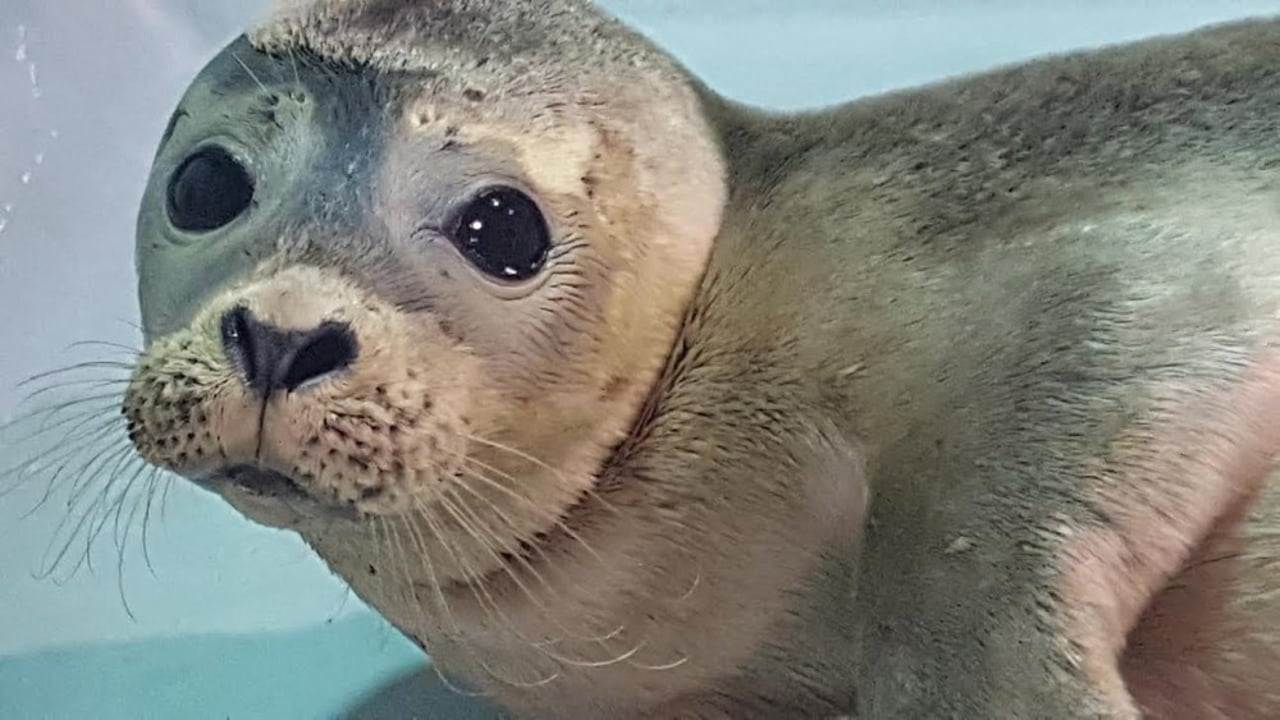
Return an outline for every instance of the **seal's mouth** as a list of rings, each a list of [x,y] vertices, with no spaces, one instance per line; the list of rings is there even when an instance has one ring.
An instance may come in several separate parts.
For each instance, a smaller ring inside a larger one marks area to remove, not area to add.
[[[216,473],[218,477],[234,484],[246,491],[260,497],[275,498],[294,501],[313,500],[299,485],[286,475],[270,469],[248,464],[241,464],[222,468]]]
[[[319,503],[316,499],[305,491],[299,484],[287,475],[263,466],[247,463],[239,463],[231,465],[224,465],[190,479],[197,484],[208,489],[215,489],[220,486],[232,486],[248,494],[258,498],[283,501],[290,504],[303,503]]]
[[[328,502],[307,492],[301,484],[287,474],[259,465],[248,463],[240,463],[231,465],[225,465],[198,477],[191,478],[196,484],[216,492],[220,488],[234,488],[237,493],[250,496],[260,503],[277,504],[299,514],[300,518],[308,517],[334,519],[358,520],[359,514],[353,506],[342,503]]]

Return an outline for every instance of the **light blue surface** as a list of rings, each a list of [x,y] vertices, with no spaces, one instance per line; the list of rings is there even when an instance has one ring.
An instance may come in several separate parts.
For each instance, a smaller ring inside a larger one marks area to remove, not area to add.
[[[0,717],[39,720],[175,720],[179,719],[264,720],[337,717],[341,709],[354,708],[371,690],[416,667],[422,669],[421,652],[375,616],[363,615],[302,630],[244,635],[197,635],[128,643],[83,645],[0,659]]]
[[[183,485],[174,486],[163,522],[151,526],[152,575],[132,545],[119,577],[110,541],[97,545],[98,572],[81,572],[60,584],[31,577],[65,510],[55,502],[22,520],[42,490],[34,487],[0,499],[0,719],[335,718],[425,659],[353,597],[294,536],[251,526],[214,498]],[[265,4],[260,0],[0,0],[0,309],[0,422],[14,411],[16,379],[84,357],[59,354],[67,344],[88,339],[135,343],[132,256],[133,216],[155,144],[179,93],[205,60]],[[616,0],[606,3],[674,52],[716,88],[739,99],[776,107],[815,106],[1058,51],[1186,30],[1210,22],[1280,11],[1280,0],[1094,0],[1070,3],[1004,0]],[[424,698],[422,718],[464,718],[459,700],[433,687],[427,684],[388,694],[370,717],[401,717],[406,697]],[[14,461],[18,451],[0,434],[0,469]]]

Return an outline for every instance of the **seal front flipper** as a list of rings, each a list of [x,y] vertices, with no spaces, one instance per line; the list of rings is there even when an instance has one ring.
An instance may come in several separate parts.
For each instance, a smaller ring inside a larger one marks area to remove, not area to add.
[[[948,452],[897,456],[887,472],[872,478],[874,501],[851,616],[867,619],[859,625],[858,706],[868,717],[1127,718],[1155,712],[1157,717],[1264,716],[1275,701],[1257,661],[1275,656],[1274,634],[1264,630],[1276,607],[1275,582],[1253,569],[1274,563],[1277,513],[1275,466],[1280,437],[1274,418],[1280,403],[1280,365],[1267,347],[1246,351],[1206,343],[1199,352],[1182,352],[1182,364],[1134,374],[1124,383],[1097,384],[1089,397],[1082,379],[1069,395],[1023,378],[1020,393],[1046,392],[1033,417],[991,426],[1006,442],[970,459],[965,472]],[[1086,422],[1094,432],[1092,443],[1074,442]],[[1073,408],[1086,405],[1098,409],[1088,417]]]
[[[1088,655],[1096,644],[1076,634],[1066,617],[1090,612],[1060,592],[1058,578],[1066,562],[1061,554],[1062,543],[1071,535],[1066,521],[1049,518],[1016,526],[1010,522],[1017,511],[1025,514],[1034,509],[993,499],[1001,508],[984,517],[970,506],[973,522],[958,532],[937,534],[929,547],[886,549],[886,534],[871,524],[858,593],[849,612],[857,620],[860,654],[856,661],[857,712],[851,717],[993,719],[1135,720],[1139,717],[1120,681],[1117,656]],[[915,528],[923,535],[932,535],[931,528]]]

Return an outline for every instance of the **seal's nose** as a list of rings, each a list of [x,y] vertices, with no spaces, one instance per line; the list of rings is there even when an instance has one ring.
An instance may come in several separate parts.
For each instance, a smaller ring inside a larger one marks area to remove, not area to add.
[[[221,338],[224,350],[250,389],[264,396],[281,389],[291,392],[306,384],[323,378],[349,366],[358,356],[357,342],[348,325],[336,322],[326,322],[310,331],[283,330],[260,321],[246,307],[236,307],[226,312],[221,319]]]

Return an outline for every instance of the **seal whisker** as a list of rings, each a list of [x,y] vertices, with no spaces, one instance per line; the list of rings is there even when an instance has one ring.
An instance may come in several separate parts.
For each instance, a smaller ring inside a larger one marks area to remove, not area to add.
[[[74,505],[68,505],[68,511],[59,522],[54,531],[53,537],[43,556],[44,570],[39,571],[36,577],[44,579],[52,576],[70,551],[72,545],[83,530],[92,527],[105,500],[109,487],[108,483],[93,500],[78,513],[73,512]],[[69,533],[56,552],[53,547],[60,545],[56,540],[70,527]],[[73,568],[69,577],[73,575],[85,561],[83,557]],[[91,535],[86,535],[86,555],[91,542]],[[54,553],[51,561],[49,553]]]
[[[539,680],[533,681],[516,681],[503,677],[495,672],[485,661],[481,660],[480,665],[489,676],[499,681],[520,689],[531,689],[543,687],[553,682],[561,677],[561,673],[557,671]]]
[[[94,501],[85,511],[95,516],[95,520],[89,523],[83,550],[78,561],[64,577],[68,579],[74,576],[82,566],[87,567],[90,573],[95,573],[93,554],[94,546],[109,521],[113,521],[113,534],[116,539],[116,544],[119,554],[124,552],[120,542],[120,524],[124,506],[130,487],[142,473],[146,466],[140,466],[134,469],[133,477],[125,483],[124,488],[117,490],[113,501],[110,494],[117,477],[109,477]],[[67,537],[66,542],[68,547],[74,542],[78,532]],[[49,569],[56,570],[56,565]]]
[[[405,583],[406,599],[413,608],[423,615],[423,622],[427,621],[423,607],[417,595],[417,586],[409,570],[407,557],[395,526],[390,520],[382,519],[380,523],[388,537],[388,545],[393,558],[398,556]],[[447,600],[435,574],[434,565],[426,548],[422,546],[420,550],[424,564],[428,571],[431,586],[440,602],[446,621],[450,625],[455,637],[462,638],[464,634],[449,611]],[[488,697],[487,693],[465,690],[458,687],[445,676],[438,663],[432,661],[431,665],[437,677],[451,692],[464,697]]]
[[[68,507],[78,502],[81,495],[97,478],[101,468],[94,472],[90,472],[90,468],[94,466],[96,462],[85,462],[71,477],[76,478],[71,487],[67,503]],[[120,455],[126,458],[135,456],[132,447],[126,442],[121,442],[117,445],[111,444],[104,446],[104,453],[114,446],[113,457]],[[119,427],[114,422],[103,427],[99,432],[98,439],[105,439],[114,431],[119,431]]]
[[[612,657],[602,660],[585,660],[554,652],[548,648],[561,641],[553,639],[531,642],[537,649],[558,662],[581,668],[602,668],[628,660],[640,651],[646,643],[642,640],[632,647]],[[539,610],[560,630],[575,639],[599,644],[608,651],[607,642],[624,631],[624,625],[605,635],[591,637],[578,635],[564,626],[555,616],[518,577],[501,556],[494,552],[495,557],[511,578],[524,592]],[[557,594],[551,585],[521,553],[515,552],[511,555],[540,581],[553,596]],[[509,525],[512,521],[491,501],[476,492],[476,497],[489,504]],[[555,566],[535,542],[533,548],[551,568]],[[465,508],[465,500],[450,490],[450,494]],[[472,511],[473,520],[477,523],[484,524],[482,519]],[[450,504],[446,498],[440,498],[447,509]],[[461,518],[457,518],[460,524],[465,524]],[[460,481],[457,486],[466,486]]]
[[[514,582],[527,592],[516,575],[502,563],[503,541],[492,534],[487,540],[476,527],[464,515],[461,504],[456,505],[450,501],[448,488],[444,494],[438,495],[434,498],[459,527],[473,539],[493,558],[497,560]],[[484,586],[484,575],[464,566],[464,571],[473,585]],[[424,516],[429,512],[426,504],[419,499],[415,499],[415,504]],[[433,530],[444,544],[447,540],[444,533],[433,524]],[[455,559],[461,568],[464,565],[455,553]],[[423,517],[430,524],[430,517]],[[494,542],[499,543],[496,548]]]
[[[115,415],[122,393],[112,392],[89,396],[85,396],[63,401],[23,413],[0,426],[0,432],[9,432],[21,425],[40,421],[35,429],[25,436],[15,439],[14,444],[30,441],[38,434],[57,429],[67,422],[73,422],[88,414],[111,412]],[[77,413],[63,418],[58,422],[50,424],[59,413],[76,409]],[[82,407],[96,402],[102,403],[88,408]]]
[[[490,471],[504,475],[507,479],[514,482],[514,478],[498,469],[469,457],[462,457],[465,473],[454,486],[465,489],[481,501],[487,503],[502,520],[513,526],[513,521],[491,500],[464,481],[468,477],[478,479],[520,500],[528,500],[509,488],[474,470],[466,468],[467,464],[478,465]],[[556,656],[559,660],[571,665],[602,667],[624,661],[628,661],[643,648],[644,643],[642,639],[636,646],[610,660],[584,663],[576,662],[571,658]],[[605,562],[586,542],[564,523],[562,518],[556,516],[557,526],[579,542],[601,563]],[[647,665],[640,663],[628,662],[638,668],[657,671],[673,669],[688,661],[688,655],[676,660],[662,665]],[[701,583],[701,572],[698,571],[688,589],[677,598],[677,602],[687,600]],[[549,567],[556,567],[545,554],[538,543],[531,543],[532,548],[542,557]],[[514,555],[546,585],[547,581],[518,553]],[[597,640],[603,645],[604,641],[617,635],[626,628],[621,625],[603,639]],[[537,509],[543,509],[529,501]]]
[[[439,527],[433,518],[428,507],[419,500],[415,499],[418,514],[427,524],[430,531],[452,557],[468,581],[466,585],[487,615],[498,625],[505,623],[521,641],[532,644],[530,640],[524,637],[504,613],[483,582],[482,575],[467,564],[455,549],[447,534]],[[447,511],[455,517],[462,524],[453,509],[446,503],[442,503]]]
[[[551,473],[560,481],[571,485],[561,471],[536,457],[528,453],[495,441],[489,440],[469,433],[460,433],[460,436],[467,440],[504,452],[531,463]],[[609,503],[597,492],[590,487],[584,490],[604,508],[616,514],[621,513]],[[508,475],[507,479],[515,480]]]
[[[34,442],[40,440],[39,444],[46,446],[1,472],[0,478],[17,477],[32,477],[28,474],[47,469],[56,462],[67,463],[76,455],[104,440],[114,432],[123,432],[121,420],[109,407],[98,406],[90,408],[64,418],[46,428],[39,428],[22,438],[21,442]],[[56,471],[49,481],[55,480],[60,474]]]
[[[483,582],[483,576],[468,565],[453,547],[447,535],[436,524],[430,514],[430,510],[421,502],[415,499],[418,514],[428,526],[431,532],[451,556],[467,580],[466,585],[487,615],[498,625],[505,623],[522,642],[532,643],[520,633],[501,610]],[[445,510],[453,514],[453,510],[440,498],[436,498],[442,500]]]
[[[607,634],[593,637],[582,637],[560,624],[546,606],[540,603],[529,588],[519,580],[508,565],[500,556],[496,558],[507,572],[535,605],[541,611],[561,630],[576,639],[599,644],[607,650],[607,641],[621,634],[625,628],[623,624]],[[566,664],[579,667],[604,667],[628,660],[641,650],[645,644],[644,640],[639,641],[636,645],[606,660],[581,660],[558,653],[553,653],[546,647],[560,642],[556,640],[538,642],[539,650]],[[494,503],[459,478],[456,485],[469,491],[478,499],[486,503],[509,525],[514,526],[512,520]],[[515,552],[512,556],[538,579],[551,593],[556,594],[551,585],[521,553]],[[540,555],[549,567],[556,567],[537,543],[531,543],[531,547]],[[465,501],[455,493],[451,494],[465,506]],[[475,522],[484,524],[482,520],[472,512]],[[474,470],[468,475],[475,475]]]
[[[238,53],[232,52],[231,55],[234,59],[254,81],[263,92],[269,92],[267,87],[241,58]]]
[[[99,424],[91,430],[97,437],[78,436],[71,442],[39,452],[29,457],[19,460],[14,464],[0,470],[0,480],[5,480],[5,486],[0,488],[0,497],[4,497],[22,488],[40,472],[55,464],[60,463],[47,483],[45,494],[31,511],[33,512],[41,507],[57,484],[57,479],[63,466],[74,456],[95,440],[109,432],[113,421],[104,419],[99,416],[89,416],[83,422],[88,423],[98,420]]]
[[[578,660],[554,653],[546,647],[538,648],[544,653],[563,663],[580,668],[604,668],[628,661],[636,655],[645,646],[645,641],[641,640],[632,647],[613,657],[594,661]]]
[[[477,529],[469,531],[475,536],[480,528],[484,530],[495,542],[502,543],[496,532],[476,513],[471,509],[465,499],[456,492],[456,488],[464,488],[487,505],[508,527],[515,528],[514,522],[501,508],[478,492],[460,477],[455,487],[445,491],[456,500],[460,510],[470,515]],[[531,589],[527,587],[500,554],[486,543],[494,557],[529,598],[541,610],[547,612],[546,606],[539,601]],[[549,593],[556,595],[553,587],[523,555],[518,547],[508,548],[509,554],[537,579]],[[549,567],[555,567],[540,546],[535,543],[531,545]],[[565,628],[560,628],[567,634],[583,640],[593,640],[597,638],[579,636]]]
[[[95,452],[87,456],[75,470],[65,476],[72,484],[68,491],[64,504],[66,510],[70,511],[79,505],[83,495],[103,473],[106,467],[115,462],[117,468],[122,467],[133,457],[131,449],[127,444],[117,445],[109,443],[102,446]],[[69,457],[60,466],[47,487],[40,503],[46,502],[51,496],[58,484],[58,478],[68,467],[73,458]],[[80,448],[65,453],[70,456],[75,456]]]
[[[64,580],[74,576],[80,567],[87,564],[92,572],[92,550],[94,542],[115,508],[116,523],[115,532],[119,539],[123,503],[137,478],[147,465],[134,455],[129,445],[113,446],[109,444],[101,448],[85,460],[71,477],[76,480],[66,503],[68,511],[55,527],[51,541],[43,557],[44,569],[35,571],[38,578],[52,578],[68,555],[77,538],[86,530],[84,550],[79,560],[65,575]],[[68,457],[59,466],[49,481],[42,497],[26,515],[28,517],[46,503],[59,483],[58,479],[68,467],[72,457],[105,435],[113,424],[104,424],[99,431],[80,436],[88,441],[74,444],[60,453]],[[137,462],[137,468],[113,506],[107,505],[111,490],[130,462]],[[105,475],[107,479],[94,499],[78,515],[72,511],[79,504],[81,493],[97,479]],[[117,541],[117,547],[122,556],[126,551],[122,542]],[[126,599],[122,598],[130,615],[132,611]],[[68,524],[75,517],[79,517],[73,526]],[[60,544],[59,536],[66,537]]]
[[[145,564],[153,577],[157,577],[149,550],[148,537],[154,502],[158,486],[162,483],[170,480],[162,475],[163,471],[157,467],[152,467],[146,483],[146,505],[142,521],[141,542]]]
[[[113,539],[115,546],[119,552],[123,553],[130,533],[137,519],[137,515],[145,505],[147,496],[145,474],[147,469],[145,463],[139,463],[139,467],[125,484],[120,492],[113,525]],[[126,501],[132,495],[132,501],[127,518],[122,522],[123,511]],[[139,488],[142,492],[134,492],[135,488]]]
[[[110,517],[112,508],[106,505],[116,478],[109,477],[105,483],[79,516],[80,519],[67,537],[62,549],[48,568],[48,574],[52,574],[60,564],[83,529],[92,528],[86,536],[85,549],[80,561],[74,566],[67,577],[73,576],[83,564],[88,563],[92,572],[91,550],[93,543]],[[129,448],[123,447],[113,451],[105,450],[95,458],[95,464],[100,463],[99,468],[104,467],[114,460],[118,464],[121,457],[128,457]],[[68,503],[68,512],[55,531],[55,539],[60,534],[73,514],[70,510],[75,507],[75,503]],[[89,487],[92,483],[86,483],[85,488]],[[89,477],[96,479],[96,473]]]
[[[25,437],[24,441],[33,440],[37,434],[51,434],[56,430],[60,431],[57,437],[61,441],[70,436],[81,437],[77,434],[106,427],[122,429],[124,424],[117,414],[113,405],[101,404],[86,407],[75,407],[76,412],[69,414],[54,422],[54,414],[46,415],[34,433]]]
[[[67,350],[82,347],[94,347],[112,350],[120,351],[136,358],[143,354],[143,350],[137,347],[116,342],[111,341],[93,340],[82,340],[71,343],[67,346]]]
[[[92,455],[68,476],[66,472],[77,457],[100,441],[109,437],[113,430],[118,430],[118,422],[114,417],[106,419],[87,417],[79,426],[97,420],[97,424],[91,426],[73,442],[27,459],[20,464],[7,469],[0,477],[16,479],[9,487],[0,493],[0,497],[17,490],[36,477],[35,473],[43,470],[56,463],[52,474],[47,478],[43,495],[24,516],[24,520],[41,509],[59,487],[63,478],[73,483],[69,495],[69,500],[74,497],[86,470],[90,467],[98,456]],[[100,449],[99,453],[111,450],[109,445]]]
[[[561,624],[535,594],[519,577],[490,542],[480,536],[478,529],[460,515],[464,512],[470,513],[475,523],[483,523],[482,519],[469,509],[462,498],[453,493],[453,497],[459,502],[457,508],[445,497],[438,498],[445,508],[463,528],[488,550],[504,571],[525,594],[536,607],[544,613],[559,630],[570,636],[589,641],[596,639],[578,636]],[[508,619],[507,624],[520,639],[543,652],[553,659],[564,663],[581,667],[598,666],[596,661],[579,660],[550,652],[546,647],[558,643],[560,639],[534,640],[527,637]],[[540,579],[549,592],[555,595],[554,589],[537,573],[536,569],[516,552],[512,554],[531,572]],[[480,587],[488,595],[483,577],[475,574],[474,584]],[[506,614],[501,612],[496,602],[490,596],[490,601],[502,616],[507,619]],[[502,542],[492,530],[486,528],[495,542]]]
[[[679,659],[668,663],[656,665],[651,665],[637,662],[633,660],[628,661],[628,665],[643,670],[657,672],[669,671],[678,668],[686,663],[690,660],[690,656],[686,655],[682,655]]]
[[[34,374],[16,383],[16,388],[23,388],[44,380],[69,374],[75,372],[93,369],[104,370],[109,369],[133,372],[135,363],[99,359],[81,362],[44,371]]]
[[[88,386],[89,391],[105,388],[127,386],[130,381],[130,378],[115,378],[113,379],[86,379],[72,380],[48,385],[29,392],[19,403],[28,403],[43,395],[65,389]]]
[[[461,637],[465,634],[456,621],[445,596],[430,551],[421,535],[413,525],[401,518],[409,537],[421,554],[423,568],[427,573],[428,583],[440,605],[440,609],[456,636]],[[400,531],[394,523],[388,527],[397,554],[400,558],[408,588],[409,598],[420,612],[425,612],[418,597],[417,588],[419,584],[414,578],[407,565],[408,556],[400,536]]]
[[[469,470],[469,476],[481,481],[487,485],[500,491],[512,498],[525,503],[525,507],[537,511],[543,518],[552,522],[552,527],[559,530],[582,547],[590,556],[602,566],[608,567],[608,563],[595,549],[590,543],[565,522],[564,517],[556,513],[547,511],[544,507],[538,505],[528,498],[509,488],[497,481],[473,470]],[[482,498],[496,509],[496,503],[487,498]],[[501,472],[488,466],[483,467],[494,472]]]
[[[345,584],[340,600],[337,606],[330,615],[328,619],[330,622],[338,618],[346,607],[353,592],[350,584]]]
[[[127,548],[128,538],[135,526],[135,520],[145,498],[145,493],[137,494],[128,515],[123,525],[123,534],[121,534],[121,524],[120,520],[123,513],[124,501],[129,495],[134,485],[141,473],[137,472],[120,493],[116,507],[113,533],[117,551],[117,561],[116,565],[118,593],[125,610],[131,619],[137,619],[128,600],[125,585],[125,566],[127,559]]]
[[[393,557],[398,559],[405,582],[405,593],[412,606],[420,612],[425,613],[416,591],[417,585],[407,563],[408,555],[405,551],[398,529],[392,521],[383,519],[383,525],[388,535]],[[455,635],[461,636],[462,632],[455,622],[440,588],[436,575],[433,561],[425,548],[421,548],[423,566],[427,571],[431,587],[436,593],[441,604],[441,610]]]
[[[173,476],[166,476],[164,485],[161,491],[160,516],[160,521],[163,525],[167,517],[167,509],[169,496],[169,492],[175,483]]]
[[[467,584],[473,595],[489,617],[498,625],[505,622],[522,642],[530,642],[518,632],[502,610],[482,582],[478,582],[479,574],[465,562],[452,547],[447,536],[438,526],[432,516],[429,508],[419,503],[418,514],[428,525],[429,530],[454,558],[455,562],[466,576],[477,579]],[[545,685],[560,675],[558,671],[540,680],[532,681],[521,681],[508,678],[492,669],[481,655],[473,649],[471,653],[489,676],[498,681],[511,686],[527,688]],[[481,599],[481,595],[488,600],[487,604]],[[439,588],[438,580],[432,582]],[[440,598],[444,599],[442,590]]]
[[[485,504],[510,527],[515,527],[515,523],[498,505],[465,482],[465,477],[475,476],[477,474],[472,470],[466,476],[457,478],[456,487],[464,489]],[[555,594],[553,587],[537,569],[520,552],[513,552],[512,556],[519,562],[550,592]],[[608,633],[592,636],[582,636],[562,627],[565,632],[576,639],[589,642],[605,642],[620,634],[624,628],[620,626]],[[542,559],[549,568],[558,569],[538,543],[530,543],[531,547]],[[455,497],[463,507],[467,507],[465,500],[455,493]],[[532,601],[536,601],[531,591],[526,588],[525,591]],[[472,511],[475,522],[482,522],[479,517]],[[539,605],[539,609],[546,611],[545,606]]]
[[[115,321],[126,326],[135,331],[141,335],[145,335],[145,331],[139,323],[130,319],[117,317]]]
[[[427,528],[466,576],[471,577],[474,572],[461,558],[450,542],[446,534],[440,531],[427,508],[415,498],[414,503],[414,510],[416,515],[427,524]],[[427,541],[415,523],[406,521],[405,524],[411,538],[418,547],[419,551],[424,553],[428,552]],[[431,585],[440,592],[439,598],[444,612],[450,613],[441,582],[434,569],[429,569]],[[459,635],[464,633],[455,622]],[[487,613],[489,608],[485,607]]]
[[[95,530],[94,540],[105,527],[106,521],[114,510],[113,535],[118,539],[120,531],[121,514],[130,489],[145,470],[145,463],[138,463],[128,480],[121,481],[121,473],[135,457],[126,445],[108,456],[95,474],[94,479],[106,478],[102,485],[102,493],[109,495],[113,488],[118,488],[114,502],[107,508]],[[105,471],[108,466],[112,466],[110,471]]]
[[[114,390],[89,394],[81,388],[74,396],[62,398],[52,402],[45,402],[34,408],[26,410],[7,425],[11,425],[33,420],[38,417],[51,415],[92,402],[101,401],[112,401],[102,407],[117,408],[124,394],[124,390]],[[120,378],[118,383],[110,378],[93,378],[88,382],[112,382],[104,387],[119,387],[128,383],[128,378]]]
[[[297,63],[297,59],[295,50],[292,47],[288,49],[288,55],[293,72],[295,85],[300,86],[302,85]]]
[[[546,520],[552,522],[555,527],[563,532],[577,542],[598,561],[604,565],[608,564],[585,539],[564,522],[564,518],[559,514],[542,507],[513,489],[494,479],[479,473],[473,472],[472,476],[511,498],[524,503],[526,507],[537,512]],[[477,465],[483,469],[497,474],[518,487],[516,479],[501,470],[469,456],[463,456],[458,459],[464,464]]]
[[[130,619],[136,622],[137,617],[128,600],[125,585],[125,565],[127,558],[127,554],[122,550],[118,553],[116,570],[117,578],[117,591],[123,607]]]

